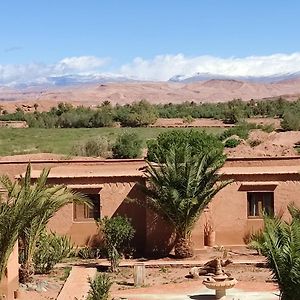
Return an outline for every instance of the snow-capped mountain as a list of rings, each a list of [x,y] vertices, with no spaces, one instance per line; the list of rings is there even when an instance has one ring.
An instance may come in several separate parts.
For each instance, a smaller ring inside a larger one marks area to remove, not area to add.
[[[169,81],[174,82],[192,83],[192,82],[212,80],[212,79],[223,80],[238,80],[242,81],[255,82],[268,83],[277,82],[294,79],[299,78],[300,78],[300,71],[298,72],[277,74],[265,76],[231,76],[215,74],[207,73],[197,73],[193,75],[176,75],[170,78]]]

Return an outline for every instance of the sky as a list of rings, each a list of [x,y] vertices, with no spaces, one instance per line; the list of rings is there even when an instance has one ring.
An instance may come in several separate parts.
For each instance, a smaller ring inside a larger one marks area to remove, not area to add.
[[[138,0],[4,0],[0,4],[0,84],[11,84],[24,81],[44,80],[52,76],[63,76],[73,74],[116,74],[138,79],[155,80],[165,80],[177,74],[192,75],[197,72],[247,76],[268,75],[273,73],[294,72],[300,71],[300,41],[299,37],[300,19],[300,0],[254,0],[250,1],[222,0]]]

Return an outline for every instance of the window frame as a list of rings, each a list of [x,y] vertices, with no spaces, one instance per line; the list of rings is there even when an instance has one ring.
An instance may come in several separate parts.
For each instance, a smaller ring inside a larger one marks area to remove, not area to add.
[[[274,214],[275,205],[274,200],[274,192],[272,191],[247,191],[247,218],[250,219],[263,219],[262,211],[265,210],[266,206],[267,199],[263,196],[267,194],[271,196],[271,202],[268,208],[270,214]],[[253,200],[258,203],[256,203],[258,215],[250,215],[251,210],[254,211],[251,208],[251,198],[252,194],[260,198],[255,199],[255,197]]]
[[[93,203],[97,202],[97,206],[98,208],[96,212],[95,213],[95,209],[92,209],[87,206],[87,204],[85,204],[73,203],[73,222],[79,223],[82,222],[89,222],[94,223],[96,219],[100,219],[101,217],[101,204],[100,193],[86,193],[85,196],[89,198]],[[82,207],[81,212],[82,212],[82,216],[78,217],[78,213],[77,209],[78,205]],[[91,213],[95,215],[92,217],[90,216]],[[95,197],[94,198],[93,200],[90,196],[91,196]],[[97,217],[96,215],[97,212]]]

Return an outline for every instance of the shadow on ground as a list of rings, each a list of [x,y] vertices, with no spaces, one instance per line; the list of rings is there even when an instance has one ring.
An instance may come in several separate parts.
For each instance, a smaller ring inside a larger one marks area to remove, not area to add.
[[[209,300],[216,299],[215,296],[216,295],[192,295],[194,296],[189,296],[190,299],[197,300]]]

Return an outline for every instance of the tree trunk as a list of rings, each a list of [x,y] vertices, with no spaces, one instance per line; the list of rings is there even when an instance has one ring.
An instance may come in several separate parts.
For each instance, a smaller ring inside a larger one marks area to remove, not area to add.
[[[34,273],[34,269],[33,264],[24,264],[26,265],[21,265],[19,271],[19,281],[24,284],[28,282],[32,281],[32,276]]]
[[[188,258],[193,256],[193,250],[192,243],[190,239],[190,236],[179,234],[178,235],[175,244],[175,254],[176,258]]]

